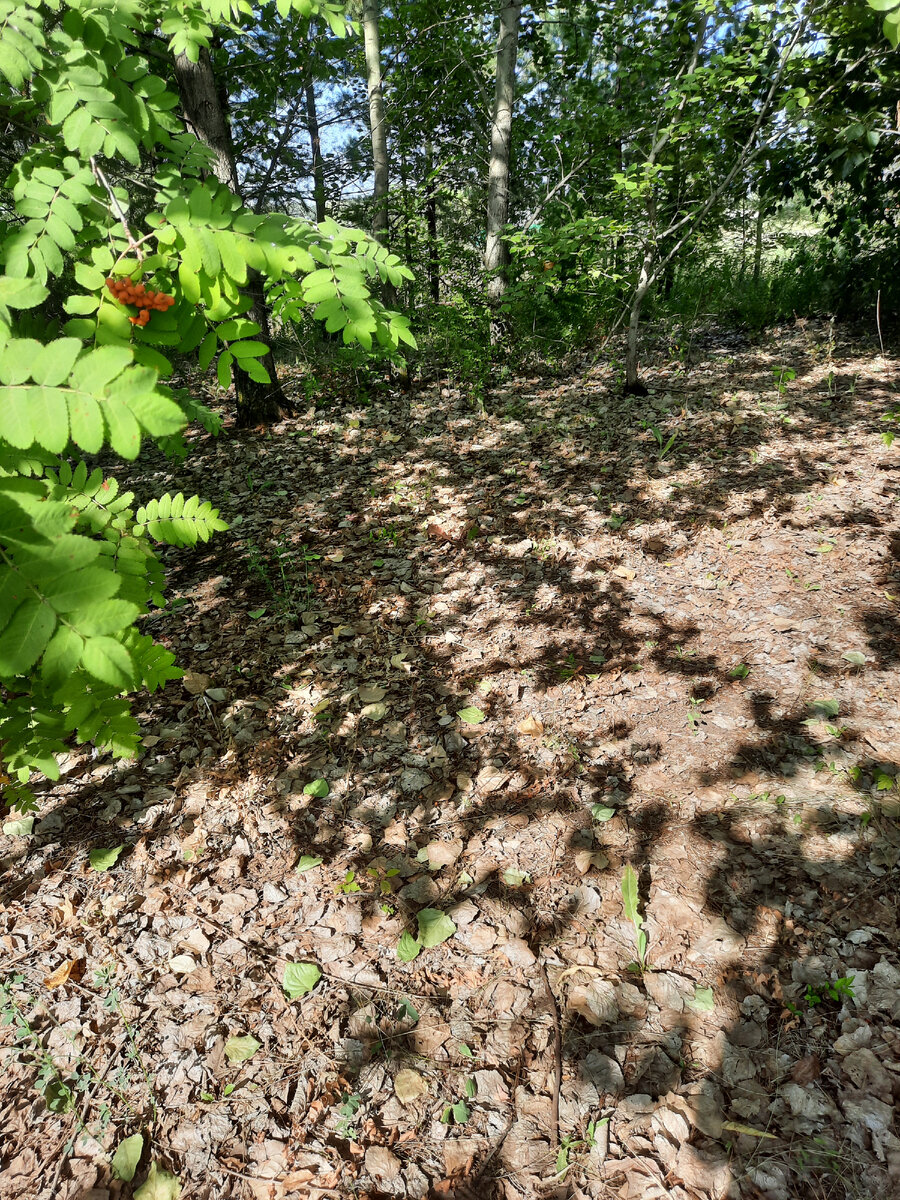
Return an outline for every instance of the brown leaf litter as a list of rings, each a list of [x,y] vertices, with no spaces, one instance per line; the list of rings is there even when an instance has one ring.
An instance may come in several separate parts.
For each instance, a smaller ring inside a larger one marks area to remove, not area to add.
[[[694,368],[658,361],[647,399],[622,401],[606,367],[507,381],[480,417],[448,383],[423,383],[410,403],[339,401],[261,434],[201,438],[182,468],[148,457],[138,489],[195,488],[224,510],[232,530],[193,552],[165,552],[176,605],[145,619],[189,673],[141,707],[144,757],[121,765],[73,751],[29,835],[0,838],[7,1024],[0,1034],[0,1198],[99,1200],[132,1194],[109,1170],[116,1145],[140,1131],[189,1197],[587,1197],[682,1200],[829,1200],[900,1193],[900,962],[897,950],[900,724],[900,457],[879,440],[896,364],[845,337],[827,362],[812,323],[756,346],[711,330]],[[456,933],[404,962],[396,951],[424,908],[447,914]],[[649,958],[642,974],[619,886],[626,864],[636,869]],[[286,963],[317,963],[322,977],[308,994],[290,1002],[281,986]],[[89,851],[122,845],[115,866],[92,870]],[[663,460],[651,426],[678,439]],[[778,368],[798,373],[780,393]]]

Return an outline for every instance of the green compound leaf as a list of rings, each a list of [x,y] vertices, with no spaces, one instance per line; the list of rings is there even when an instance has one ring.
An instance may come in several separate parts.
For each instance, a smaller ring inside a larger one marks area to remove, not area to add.
[[[628,863],[623,873],[621,884],[624,911],[628,920],[636,926],[640,926],[638,879],[633,867]]]
[[[687,1004],[696,1011],[701,1012],[712,1012],[715,1008],[715,1001],[712,987],[703,987],[695,985],[694,997],[688,1000]]]
[[[115,865],[124,847],[124,843],[114,848],[92,850],[89,855],[90,866],[97,872],[105,872]]]
[[[398,942],[396,953],[399,960],[405,962],[413,961],[418,955],[422,948],[422,944],[407,931],[404,931]]]

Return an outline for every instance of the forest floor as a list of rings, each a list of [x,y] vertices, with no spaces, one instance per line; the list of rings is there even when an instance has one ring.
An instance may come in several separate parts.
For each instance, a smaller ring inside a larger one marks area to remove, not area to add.
[[[507,379],[479,414],[448,378],[421,383],[411,395],[339,396],[269,430],[198,437],[184,465],[141,460],[140,496],[196,490],[220,506],[232,529],[196,551],[166,551],[172,605],[144,621],[189,673],[138,707],[146,750],[136,765],[72,753],[33,822],[0,838],[5,1007],[27,1018],[38,1057],[12,1050],[14,1024],[0,1031],[0,1197],[5,1200],[99,1200],[132,1194],[107,1165],[123,1136],[145,1132],[138,1184],[151,1157],[180,1178],[183,1200],[363,1197],[846,1200],[900,1195],[900,871],[900,449],[882,444],[898,363],[855,340],[810,323],[760,340],[709,329],[691,367],[648,354],[648,398],[624,400],[606,363]],[[638,888],[629,919],[629,865]],[[635,920],[647,937],[642,970]],[[159,1186],[141,1200],[171,1200]]]

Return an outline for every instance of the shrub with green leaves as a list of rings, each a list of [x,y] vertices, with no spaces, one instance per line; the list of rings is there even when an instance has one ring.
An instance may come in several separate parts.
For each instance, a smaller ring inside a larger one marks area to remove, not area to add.
[[[216,28],[232,37],[255,18],[248,0],[0,0],[0,114],[5,178],[0,183],[0,757],[6,774],[4,800],[22,810],[35,804],[27,785],[34,772],[57,778],[57,758],[74,738],[119,756],[135,753],[139,735],[126,698],[130,691],[156,688],[179,675],[171,654],[137,629],[139,617],[163,602],[163,575],[154,544],[191,545],[226,527],[215,509],[195,497],[165,495],[141,507],[93,458],[102,454],[134,461],[147,437],[174,454],[186,453],[181,431],[193,420],[217,433],[219,418],[180,388],[161,384],[185,361],[227,386],[234,359],[254,378],[267,382],[258,326],[244,316],[252,303],[242,291],[251,270],[262,274],[282,316],[305,306],[347,341],[396,351],[402,342],[414,345],[405,317],[386,310],[373,293],[387,279],[398,286],[410,273],[376,241],[356,230],[251,211],[209,174],[210,153],[183,125],[167,77],[166,54],[185,53],[195,61]],[[276,0],[280,13],[324,17],[337,33],[346,29],[340,7],[331,0]]]

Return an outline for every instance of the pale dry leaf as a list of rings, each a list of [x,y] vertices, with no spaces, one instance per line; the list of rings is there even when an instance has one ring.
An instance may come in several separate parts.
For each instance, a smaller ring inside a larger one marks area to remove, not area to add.
[[[402,1105],[407,1106],[411,1104],[420,1097],[428,1093],[428,1085],[423,1076],[416,1071],[411,1069],[400,1070],[394,1080],[394,1092]]]
[[[187,974],[191,973],[197,969],[198,964],[190,955],[177,955],[170,959],[168,964],[170,969],[177,974]]]
[[[583,848],[576,851],[574,855],[575,864],[579,874],[584,875],[592,869],[604,870],[609,864],[609,860],[607,856],[601,852],[597,851],[593,851]]]
[[[62,986],[69,980],[75,970],[79,960],[68,960],[62,964],[54,971],[43,979],[44,986],[51,990]]]
[[[182,681],[182,685],[187,692],[191,695],[200,695],[206,691],[212,684],[212,680],[210,676],[199,672],[187,671],[184,675]]]
[[[525,736],[534,737],[540,737],[544,732],[544,726],[540,719],[530,714],[520,722],[516,726],[517,731]]]

